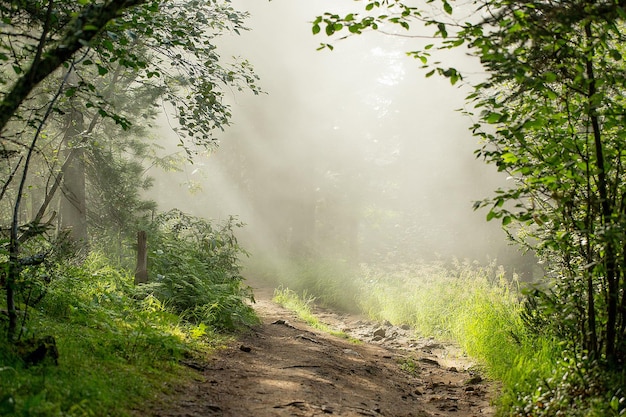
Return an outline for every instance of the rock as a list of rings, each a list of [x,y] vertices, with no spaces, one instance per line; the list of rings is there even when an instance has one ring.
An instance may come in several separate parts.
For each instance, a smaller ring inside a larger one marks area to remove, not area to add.
[[[419,358],[418,361],[424,363],[439,367],[440,365],[437,361],[429,358]]]
[[[444,347],[442,344],[438,343],[434,342],[436,343],[431,343],[427,344],[422,348],[426,349],[443,349]]]
[[[466,381],[465,380],[465,385],[473,385],[481,383],[483,380],[481,376],[479,375],[474,375]]]
[[[376,337],[380,337],[381,339],[385,337],[386,336],[386,332],[385,329],[381,328],[377,328],[373,333],[373,336]]]
[[[251,352],[251,348],[247,346],[243,345],[241,345],[239,349],[244,352]]]
[[[399,327],[403,330],[410,330],[411,328],[411,326],[407,324],[403,324]]]

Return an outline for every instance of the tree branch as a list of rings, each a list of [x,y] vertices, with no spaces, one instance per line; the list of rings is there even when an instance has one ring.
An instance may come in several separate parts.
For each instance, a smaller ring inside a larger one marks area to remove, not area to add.
[[[70,59],[73,54],[86,45],[106,26],[109,21],[117,17],[127,9],[144,3],[148,0],[112,0],[103,4],[91,4],[85,7],[69,24],[62,39],[53,47],[44,53],[39,62],[33,61],[30,67],[16,82],[0,104],[0,135],[4,131],[8,122],[17,111],[24,100],[36,86],[64,63]]]

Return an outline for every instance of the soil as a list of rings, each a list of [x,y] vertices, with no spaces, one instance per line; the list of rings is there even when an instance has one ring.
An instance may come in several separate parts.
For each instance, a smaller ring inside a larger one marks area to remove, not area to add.
[[[272,289],[257,288],[255,309],[263,322],[240,336],[236,341],[207,360],[206,364],[189,364],[197,374],[189,384],[177,387],[150,410],[141,412],[142,416],[171,417],[229,416],[238,417],[293,416],[441,416],[478,417],[495,415],[489,401],[494,386],[473,371],[473,364],[452,345],[429,339],[414,337],[410,329],[393,326],[389,323],[375,323],[353,315],[342,315],[321,309],[315,312],[320,320],[360,341],[356,343],[309,327],[292,313],[271,302]]]

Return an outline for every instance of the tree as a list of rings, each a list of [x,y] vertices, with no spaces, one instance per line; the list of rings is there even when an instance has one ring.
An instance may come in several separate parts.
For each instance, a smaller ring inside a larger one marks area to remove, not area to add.
[[[212,131],[228,124],[229,110],[222,102],[221,86],[248,87],[256,92],[255,78],[246,61],[227,67],[221,65],[213,40],[222,30],[241,31],[245,14],[234,11],[227,2],[190,0],[185,2],[172,2],[156,0],[56,1],[23,0],[11,1],[0,1],[0,11],[4,24],[0,41],[0,82],[9,88],[0,92],[0,133],[3,157],[7,163],[8,180],[4,183],[2,197],[7,198],[6,192],[14,178],[19,179],[13,194],[12,217],[7,248],[8,260],[4,282],[9,316],[8,335],[13,339],[16,325],[15,286],[20,274],[20,244],[30,233],[42,233],[39,224],[54,192],[58,189],[68,169],[78,167],[78,174],[70,177],[76,184],[64,183],[65,194],[76,196],[84,223],[85,210],[82,190],[86,169],[79,166],[84,163],[85,148],[99,143],[92,136],[95,124],[104,118],[112,120],[123,129],[130,129],[132,116],[146,114],[134,108],[130,115],[119,110],[119,105],[96,80],[111,73],[114,86],[116,71],[124,72],[132,90],[148,85],[159,91],[151,105],[159,98],[165,99],[178,116],[180,141],[191,157],[197,147],[211,146],[213,142]],[[41,153],[42,137],[51,137],[51,122],[58,115],[65,117],[66,157],[34,220],[32,228],[25,229],[22,222],[22,200],[27,184],[27,176],[34,158],[40,154],[52,161],[52,156]],[[84,121],[89,115],[90,125]]]
[[[534,293],[543,301],[538,308],[554,322],[553,328],[579,357],[586,357],[610,367],[623,369],[626,362],[626,194],[624,169],[626,144],[623,127],[626,104],[623,98],[626,85],[624,54],[626,1],[567,0],[558,2],[529,0],[520,1],[478,0],[467,6],[453,7],[454,1],[426,1],[441,8],[413,7],[398,0],[366,1],[364,14],[351,13],[345,16],[327,13],[313,22],[313,33],[323,32],[330,36],[343,31],[357,35],[367,30],[401,31],[410,30],[418,23],[419,28],[434,28],[429,37],[441,39],[408,54],[422,61],[429,77],[436,73],[448,77],[453,85],[464,78],[461,71],[432,62],[432,51],[465,47],[480,60],[487,73],[486,78],[473,83],[468,102],[472,107],[468,114],[476,119],[472,134],[483,139],[484,145],[476,154],[511,175],[511,188],[495,190],[495,196],[476,203],[476,208],[488,207],[487,220],[500,219],[511,235],[549,261],[551,269],[548,284]]]

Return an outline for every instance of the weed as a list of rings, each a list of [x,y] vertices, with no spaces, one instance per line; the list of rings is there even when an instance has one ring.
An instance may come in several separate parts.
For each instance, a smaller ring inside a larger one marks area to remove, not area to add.
[[[403,357],[397,360],[397,361],[402,371],[407,373],[413,376],[419,376],[421,372],[421,368],[419,366],[417,361],[410,357]]]
[[[312,327],[337,337],[345,338],[353,343],[361,343],[358,340],[351,337],[344,332],[333,329],[332,327],[320,321],[315,315],[312,310],[315,301],[315,297],[309,295],[306,291],[300,296],[294,291],[287,288],[280,287],[274,291],[273,301],[282,306],[296,313],[298,317]]]

